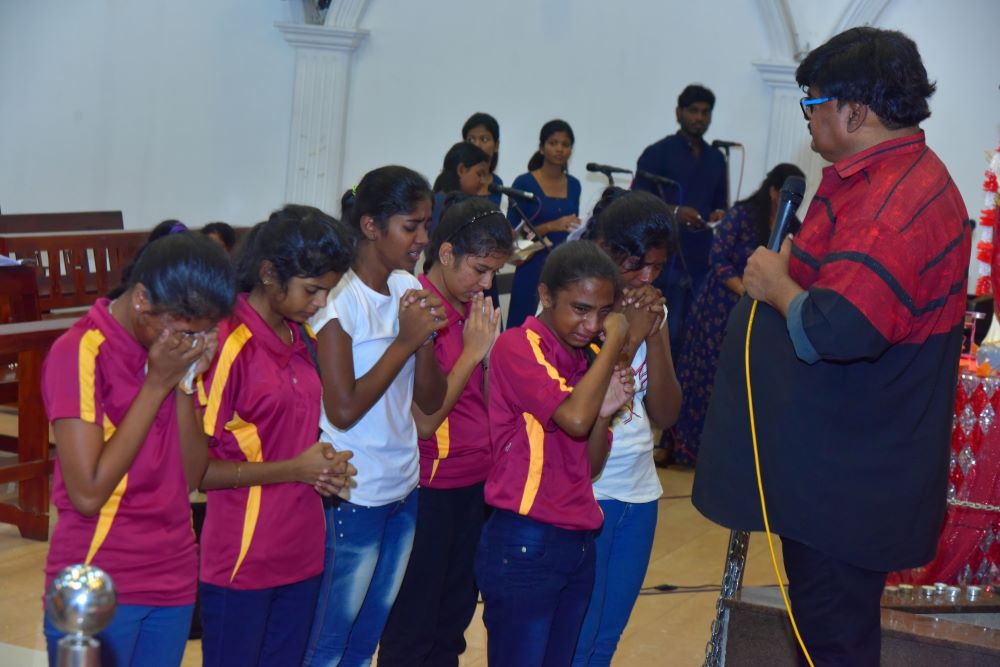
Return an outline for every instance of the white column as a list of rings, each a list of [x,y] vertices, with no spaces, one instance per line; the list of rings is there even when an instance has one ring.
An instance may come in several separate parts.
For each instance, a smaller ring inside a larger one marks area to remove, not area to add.
[[[346,129],[347,100],[351,71],[352,54],[369,32],[355,28],[364,7],[365,1],[350,0],[346,3],[353,11],[346,12],[353,26],[331,25],[333,16],[343,16],[330,7],[325,25],[310,25],[294,23],[275,23],[276,27],[296,50],[295,73],[286,186],[286,202],[311,205],[333,214],[338,213],[340,197],[345,188],[343,170]]]
[[[771,104],[765,168],[769,170],[778,163],[789,162],[797,165],[805,172],[807,181],[807,198],[811,199],[812,194],[818,185],[822,170],[828,163],[810,149],[811,139],[798,102],[804,95],[795,80],[796,63],[755,62],[754,66],[771,89]]]

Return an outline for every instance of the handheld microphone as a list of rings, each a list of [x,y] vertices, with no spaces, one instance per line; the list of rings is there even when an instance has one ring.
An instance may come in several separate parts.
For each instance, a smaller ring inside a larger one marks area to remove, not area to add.
[[[741,143],[733,141],[719,140],[718,139],[711,142],[711,146],[715,148],[729,149],[730,148],[743,148],[743,145]]]
[[[488,187],[489,193],[505,195],[509,197],[515,197],[533,202],[536,198],[536,195],[532,192],[501,186],[491,183]]]
[[[601,173],[605,175],[609,175],[614,173],[627,174],[632,174],[632,170],[607,165],[591,162],[586,164],[586,170],[589,172]]]
[[[767,248],[774,252],[779,252],[783,241],[789,230],[790,223],[795,218],[795,213],[802,201],[805,189],[805,179],[793,175],[786,178],[780,191],[776,221]]]
[[[643,170],[637,170],[636,175],[649,181],[671,187],[679,188],[679,184],[675,180]]]

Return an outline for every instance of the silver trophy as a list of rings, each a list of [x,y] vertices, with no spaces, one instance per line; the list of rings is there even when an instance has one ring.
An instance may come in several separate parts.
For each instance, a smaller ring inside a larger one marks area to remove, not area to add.
[[[46,595],[46,609],[51,621],[58,629],[67,634],[58,642],[57,667],[100,667],[100,642],[93,637],[107,626],[113,618],[116,608],[116,593],[111,579],[101,568],[85,565],[74,565],[66,568],[55,577]]]

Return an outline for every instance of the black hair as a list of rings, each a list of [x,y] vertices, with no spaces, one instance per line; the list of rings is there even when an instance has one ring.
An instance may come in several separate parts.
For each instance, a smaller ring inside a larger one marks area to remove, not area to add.
[[[189,231],[187,226],[181,221],[174,219],[168,219],[160,222],[152,229],[146,239],[145,243],[137,250],[135,255],[129,263],[122,269],[119,285],[108,293],[108,298],[114,299],[122,295],[125,291],[136,262],[138,258],[147,247],[154,242],[170,235]]]
[[[800,168],[793,164],[787,163],[780,163],[773,168],[768,173],[758,189],[746,198],[735,203],[745,207],[756,229],[758,240],[761,245],[766,245],[770,236],[770,224],[771,210],[770,187],[780,190],[788,176],[806,177]]]
[[[545,260],[539,281],[547,287],[550,294],[554,297],[557,292],[572,283],[591,278],[608,280],[613,286],[616,296],[620,290],[619,268],[607,253],[591,240],[576,240],[563,243],[554,249]]]
[[[437,259],[440,248],[443,243],[448,242],[452,244],[455,257],[460,258],[466,255],[487,256],[496,253],[509,255],[513,252],[514,244],[512,229],[508,220],[493,202],[485,198],[472,196],[452,196],[445,199],[445,206],[440,221],[433,231],[424,252],[425,256],[424,273],[428,271]]]
[[[168,235],[146,245],[137,255],[128,278],[123,287],[123,291],[141,283],[154,310],[187,319],[219,319],[231,313],[236,293],[233,267],[229,257],[218,243],[200,234],[181,232]]]
[[[459,190],[459,179],[457,171],[460,164],[468,169],[482,163],[489,163],[489,158],[485,152],[477,146],[464,140],[453,145],[445,155],[441,172],[436,179],[433,186],[434,192],[448,192]]]
[[[250,291],[260,283],[260,266],[265,259],[271,263],[281,287],[285,288],[292,277],[318,277],[330,272],[342,274],[348,270],[354,258],[356,243],[356,234],[333,217],[314,207],[298,205],[287,205],[272,213],[268,220],[254,226],[242,244],[237,263],[238,284],[241,291]]]
[[[541,129],[539,140],[539,147],[543,146],[552,135],[558,132],[563,132],[567,134],[569,138],[571,146],[575,143],[575,137],[572,128],[566,121],[559,119],[554,119],[544,124]],[[545,163],[540,149],[533,154],[528,163],[527,167],[528,171],[533,171],[538,169]]]
[[[176,219],[168,219],[160,222],[152,229],[146,241],[147,244],[171,234],[188,231],[188,227],[182,222]]]
[[[588,224],[584,238],[599,242],[610,255],[620,262],[629,257],[643,258],[651,248],[665,248],[669,257],[678,249],[675,233],[675,222],[669,206],[658,197],[644,191],[629,191],[614,187],[607,187],[603,193],[601,199],[594,207],[594,214]]]
[[[805,90],[814,86],[823,96],[836,97],[840,108],[846,102],[859,102],[868,106],[889,130],[915,126],[930,116],[928,101],[935,91],[936,85],[929,81],[916,44],[902,32],[866,27],[858,27],[840,33],[809,53],[797,68],[796,81]]]
[[[236,243],[236,236],[235,231],[232,226],[224,222],[216,221],[207,224],[200,230],[202,234],[209,236],[213,234],[217,234],[228,252],[231,251]]]
[[[710,89],[700,84],[690,84],[684,88],[678,97],[677,104],[678,108],[686,108],[696,103],[706,103],[710,110],[714,109],[715,101],[715,95]]]
[[[467,140],[469,132],[477,127],[482,126],[493,135],[494,142],[499,144],[500,138],[500,133],[498,121],[492,115],[482,112],[476,112],[469,117],[462,127],[462,136],[463,140]],[[490,161],[490,172],[495,171],[498,161],[499,150],[495,150]]]
[[[356,187],[345,192],[341,200],[343,220],[348,221],[352,228],[360,229],[362,216],[369,215],[373,217],[378,228],[384,231],[389,218],[396,214],[412,212],[420,201],[432,199],[433,195],[429,184],[423,176],[413,170],[400,166],[385,166],[370,171],[364,176]]]

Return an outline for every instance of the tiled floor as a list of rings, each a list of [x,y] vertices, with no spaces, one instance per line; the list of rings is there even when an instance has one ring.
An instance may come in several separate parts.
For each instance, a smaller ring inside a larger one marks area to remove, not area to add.
[[[689,498],[693,477],[692,470],[672,470],[659,472],[665,487],[651,561],[644,584],[650,587],[665,583],[682,586],[719,585],[729,532],[704,520],[692,506]],[[615,664],[631,667],[697,666],[702,664],[717,595],[712,592],[678,592],[640,596],[616,655]],[[41,632],[42,611],[40,597],[43,581],[42,570],[47,544],[22,540],[14,528],[0,524],[0,665],[44,665],[44,644]],[[746,585],[773,584],[775,577],[763,535],[753,535],[745,580]],[[478,613],[466,635],[470,646],[460,662],[463,667],[485,667],[485,632]],[[201,664],[200,643],[190,641],[183,665],[193,667]]]

